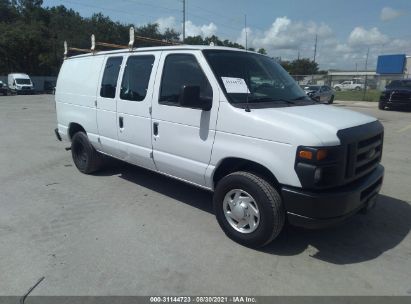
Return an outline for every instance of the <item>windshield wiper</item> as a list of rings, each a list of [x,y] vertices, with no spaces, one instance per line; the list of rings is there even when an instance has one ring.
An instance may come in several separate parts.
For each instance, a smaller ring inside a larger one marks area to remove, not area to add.
[[[300,101],[298,100],[304,101],[317,103],[315,102],[318,102],[314,99],[306,95],[298,97],[292,100],[295,101]]]
[[[284,102],[288,104],[297,104],[294,101],[280,98],[275,98],[265,97],[261,97],[263,98],[249,99],[248,101],[249,103],[260,102]]]
[[[293,101],[302,100],[306,99],[306,98],[309,96],[306,95],[302,96],[292,99]]]

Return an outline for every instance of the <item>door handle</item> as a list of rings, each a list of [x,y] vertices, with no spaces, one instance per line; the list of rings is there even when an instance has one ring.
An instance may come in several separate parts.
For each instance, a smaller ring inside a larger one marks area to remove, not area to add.
[[[122,116],[119,116],[119,128],[122,128],[120,129],[124,128],[124,121]]]
[[[159,126],[158,122],[154,122],[153,125],[153,132],[154,136],[158,136],[158,124]]]

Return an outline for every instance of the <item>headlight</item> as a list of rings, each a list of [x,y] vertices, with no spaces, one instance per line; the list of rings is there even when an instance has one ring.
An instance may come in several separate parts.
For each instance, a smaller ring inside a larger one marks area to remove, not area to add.
[[[344,172],[344,150],[342,146],[316,147],[311,147],[301,146],[297,148],[295,167],[295,170],[303,187],[307,188],[315,189],[336,186],[338,184],[343,176]]]

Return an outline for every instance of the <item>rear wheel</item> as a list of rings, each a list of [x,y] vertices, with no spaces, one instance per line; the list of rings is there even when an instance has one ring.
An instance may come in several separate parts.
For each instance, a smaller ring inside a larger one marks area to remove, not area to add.
[[[101,168],[103,161],[103,155],[102,155],[96,151],[89,141],[87,135],[83,132],[77,132],[72,139],[71,149],[73,161],[79,171],[83,173],[88,174],[95,172]]]
[[[341,88],[337,86],[338,87],[333,88],[337,91],[341,91]]]
[[[385,110],[385,104],[383,102],[379,102],[378,107],[380,110]]]
[[[332,95],[329,100],[328,103],[328,104],[332,104],[334,100],[334,95]]]
[[[358,86],[356,87],[355,88],[356,91],[360,91],[361,89],[362,88]]]
[[[285,222],[285,212],[280,195],[273,186],[264,179],[252,173],[239,171],[228,175],[221,180],[217,185],[214,195],[214,208],[217,220],[219,224],[228,237],[237,242],[246,246],[253,247],[261,247],[268,244],[280,234]]]

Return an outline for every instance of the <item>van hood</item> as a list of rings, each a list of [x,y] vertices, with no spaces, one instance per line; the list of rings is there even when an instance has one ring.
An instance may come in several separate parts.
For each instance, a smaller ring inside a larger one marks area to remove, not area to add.
[[[376,121],[376,118],[356,112],[339,108],[334,106],[324,105],[309,105],[307,106],[299,106],[276,108],[253,109],[248,113],[241,109],[236,108],[237,114],[242,118],[237,120],[233,117],[236,123],[222,123],[222,128],[227,129],[226,131],[252,137],[294,145],[320,146],[335,145],[339,145],[340,141],[336,134],[340,130]]]

